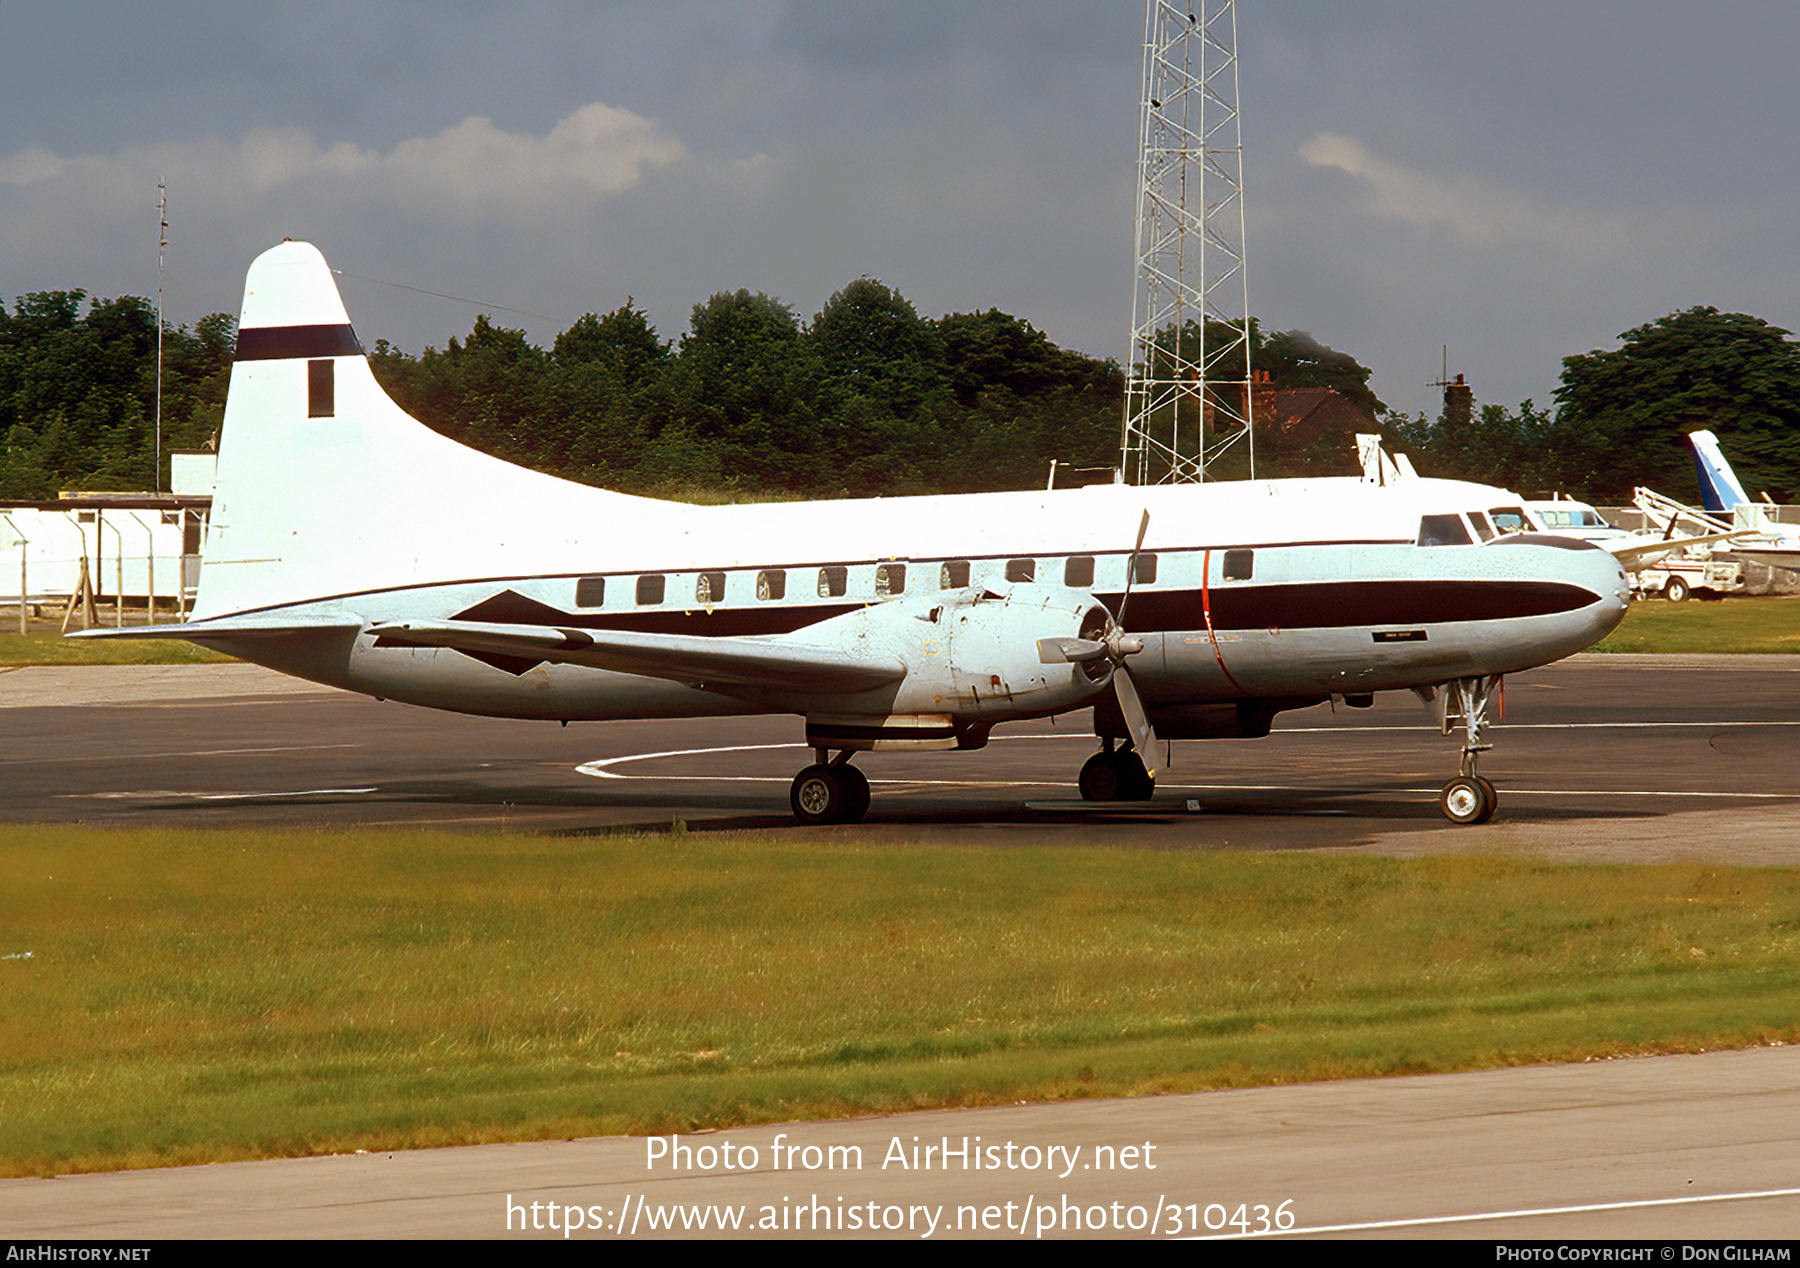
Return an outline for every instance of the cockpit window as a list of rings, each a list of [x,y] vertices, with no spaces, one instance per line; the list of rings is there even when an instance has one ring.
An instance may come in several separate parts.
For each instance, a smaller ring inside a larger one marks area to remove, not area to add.
[[[1493,526],[1484,512],[1474,511],[1468,514],[1468,519],[1472,524],[1479,538],[1484,542],[1492,539],[1496,534]]]
[[[1500,507],[1491,509],[1488,513],[1499,532],[1505,534],[1529,531],[1530,526],[1521,507]]]
[[[1417,545],[1424,546],[1467,545],[1474,544],[1460,514],[1439,514],[1422,516]]]

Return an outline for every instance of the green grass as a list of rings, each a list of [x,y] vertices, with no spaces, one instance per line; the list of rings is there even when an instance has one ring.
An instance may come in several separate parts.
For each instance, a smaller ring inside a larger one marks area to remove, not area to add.
[[[1639,600],[1631,605],[1622,626],[1591,650],[1598,652],[1681,654],[1690,653],[1800,653],[1800,594],[1756,597],[1736,597],[1719,601],[1692,600],[1678,604],[1658,599]]]
[[[0,987],[0,1174],[23,1174],[628,1131],[651,1132],[845,1114],[1445,1070],[1800,1039],[1800,870],[1574,866],[1515,861],[1051,848],[857,847],[817,836],[461,836],[417,832],[183,833],[0,829],[0,957]]]
[[[233,663],[231,658],[179,639],[113,640],[92,640],[65,638],[54,628],[17,634],[15,623],[8,632],[0,633],[0,665],[101,665],[146,664],[169,665],[219,663]]]

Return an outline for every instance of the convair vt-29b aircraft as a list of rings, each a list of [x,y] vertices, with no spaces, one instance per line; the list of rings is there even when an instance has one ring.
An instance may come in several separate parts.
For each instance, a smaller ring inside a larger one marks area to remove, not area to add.
[[[1493,512],[1518,514],[1515,496],[1489,487],[1422,478],[1382,484],[1347,478],[704,507],[668,503],[575,485],[462,448],[407,416],[374,380],[324,260],[311,245],[288,241],[257,258],[248,276],[197,605],[190,623],[106,633],[185,638],[300,677],[386,699],[475,714],[556,721],[798,714],[817,759],[794,779],[790,803],[803,823],[857,821],[868,808],[869,783],[850,758],[866,751],[981,748],[994,725],[1092,707],[1101,747],[1078,777],[1088,799],[1145,799],[1153,788],[1156,739],[1263,737],[1276,713],[1338,698],[1365,706],[1375,691],[1444,692],[1444,729],[1466,728],[1460,770],[1441,796],[1451,820],[1477,823],[1494,813],[1494,789],[1475,769],[1500,676],[1555,661],[1599,640],[1622,619],[1628,588],[1613,557],[1584,542],[1495,532]]]

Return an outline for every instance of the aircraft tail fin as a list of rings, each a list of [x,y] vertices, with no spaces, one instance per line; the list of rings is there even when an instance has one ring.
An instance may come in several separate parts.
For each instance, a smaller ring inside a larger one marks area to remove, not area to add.
[[[1751,502],[1722,451],[1716,436],[1709,430],[1699,430],[1688,434],[1693,451],[1695,466],[1701,490],[1703,508],[1716,514],[1731,514],[1735,507]]]
[[[533,571],[581,570],[578,526],[598,527],[669,504],[582,486],[509,464],[446,439],[406,414],[376,382],[324,257],[308,242],[286,241],[258,256],[249,270],[221,437],[216,484],[194,619],[205,620],[307,602],[336,601],[361,593],[517,572],[519,540],[530,535]],[[564,524],[566,537],[546,539],[544,524]]]

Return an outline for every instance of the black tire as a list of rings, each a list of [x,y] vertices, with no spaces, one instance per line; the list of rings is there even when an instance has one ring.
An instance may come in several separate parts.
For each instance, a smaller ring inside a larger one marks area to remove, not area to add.
[[[1116,754],[1096,753],[1084,764],[1078,778],[1078,787],[1083,798],[1089,801],[1108,802],[1119,798],[1121,793],[1121,780],[1119,770],[1115,764]]]
[[[1663,593],[1665,598],[1671,602],[1678,603],[1686,601],[1691,593],[1691,588],[1686,580],[1679,576],[1671,576],[1665,585]]]
[[[807,826],[840,822],[847,805],[846,787],[837,770],[825,765],[813,765],[802,770],[794,779],[790,792],[790,806],[796,819]]]
[[[1498,801],[1498,795],[1495,786],[1488,780],[1479,776],[1475,776],[1476,782],[1480,785],[1486,796],[1486,807],[1475,823],[1484,823],[1491,819],[1497,809]]]
[[[1120,785],[1117,800],[1144,801],[1150,800],[1154,793],[1155,780],[1148,772],[1140,754],[1132,749],[1117,751],[1113,756],[1119,773]]]
[[[865,816],[871,803],[871,792],[868,779],[860,769],[846,763],[833,768],[843,786],[845,802],[841,817],[836,821],[847,824],[860,822]]]
[[[1445,817],[1453,823],[1469,825],[1482,823],[1491,817],[1497,805],[1497,795],[1493,791],[1492,785],[1478,778],[1458,777],[1445,786],[1440,795],[1440,807]]]

